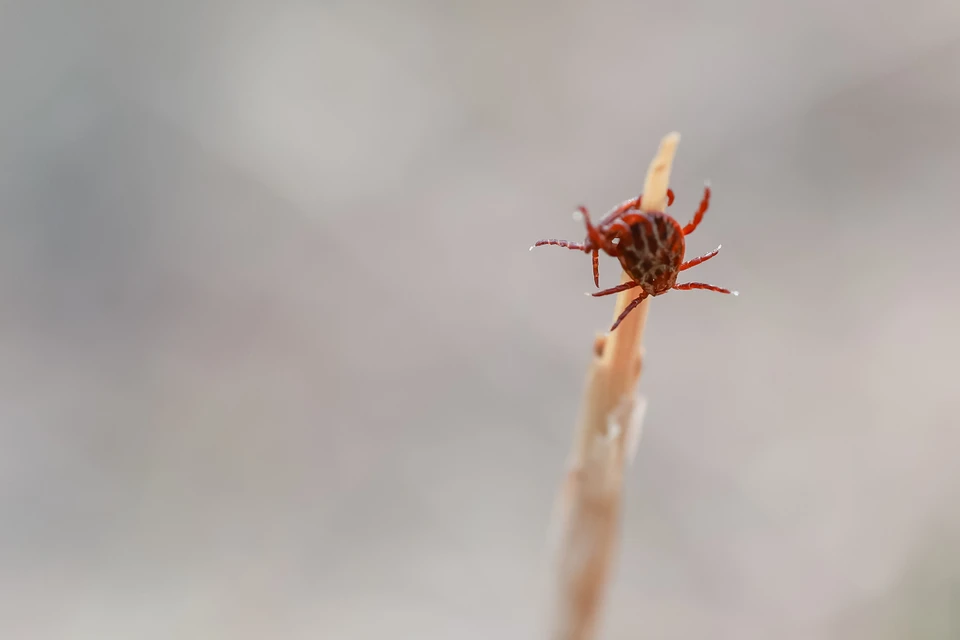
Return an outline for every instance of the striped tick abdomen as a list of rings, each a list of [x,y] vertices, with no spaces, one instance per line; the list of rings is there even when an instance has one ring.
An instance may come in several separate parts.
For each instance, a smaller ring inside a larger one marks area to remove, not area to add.
[[[674,286],[685,251],[685,242],[682,228],[675,219],[665,213],[653,211],[626,215],[618,221],[616,237],[620,239],[617,245],[617,256],[623,268],[648,296],[654,296],[664,293]]]

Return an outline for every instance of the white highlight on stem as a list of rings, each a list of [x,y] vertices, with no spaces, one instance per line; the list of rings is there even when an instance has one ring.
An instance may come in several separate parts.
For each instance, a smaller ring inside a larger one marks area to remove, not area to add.
[[[628,425],[627,441],[626,443],[628,464],[632,464],[636,455],[642,435],[644,419],[646,415],[648,404],[646,397],[638,395],[635,399],[633,412]]]

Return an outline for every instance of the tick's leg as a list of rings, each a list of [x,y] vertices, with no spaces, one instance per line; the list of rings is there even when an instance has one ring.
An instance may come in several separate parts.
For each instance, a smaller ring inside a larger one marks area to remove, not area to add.
[[[642,293],[627,306],[616,320],[611,327],[610,332],[614,331],[630,312],[634,309],[647,297],[645,292],[640,292]]]
[[[593,273],[596,287],[599,288],[599,251],[595,248],[592,253]]]
[[[531,250],[536,247],[547,245],[558,246],[574,250],[583,251],[587,251],[586,247],[581,243],[575,243],[564,240],[548,239],[544,239],[536,242],[530,249]]]
[[[628,200],[622,203],[613,209],[603,218],[599,224],[599,228],[604,228],[614,221],[626,212],[635,209],[639,209],[642,199],[642,195],[636,198]]]
[[[677,284],[672,289],[681,290],[685,290],[700,289],[713,291],[727,294],[738,295],[738,291],[733,291],[712,285],[703,283],[698,283],[695,282],[691,283]]]
[[[698,209],[694,215],[692,221],[683,228],[683,234],[687,235],[691,233],[695,230],[702,220],[704,215],[708,208],[711,195],[711,190],[708,184],[704,186],[704,195]]]
[[[586,294],[595,297],[600,297],[614,294],[631,289],[639,285],[639,283],[635,281],[625,283],[598,292]]]
[[[589,240],[595,247],[599,247],[603,246],[603,239],[601,234],[596,227],[592,225],[589,213],[586,207],[581,205],[578,209],[582,216],[585,224]]]
[[[589,242],[594,246],[603,246],[602,236],[595,226],[592,225],[588,211],[585,206],[579,206],[578,209],[583,218],[587,230]],[[532,249],[538,246],[549,245],[559,246],[575,250],[587,252],[591,250],[585,243],[575,243],[563,240],[549,239],[537,241],[530,249]]]
[[[628,211],[635,210],[640,210],[642,206],[642,195],[633,199],[625,201],[620,205],[609,212],[601,221],[598,227],[603,228]],[[676,196],[673,191],[668,189],[667,193],[668,199],[668,206],[672,205]]]
[[[710,259],[718,254],[722,245],[715,250],[699,257],[683,263],[679,268],[678,271],[682,271],[698,265]]]

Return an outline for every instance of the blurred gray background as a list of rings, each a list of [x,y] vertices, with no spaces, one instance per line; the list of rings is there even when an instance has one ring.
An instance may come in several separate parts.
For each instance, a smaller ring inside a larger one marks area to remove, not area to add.
[[[683,133],[673,180],[681,223],[696,209],[705,178],[715,187],[712,207],[688,246],[697,255],[723,243],[722,255],[688,275],[742,291],[741,297],[677,291],[652,304],[642,390],[651,402],[641,449],[628,478],[623,545],[604,620],[604,638],[873,639],[960,637],[960,255],[960,6],[955,1],[671,2],[586,1],[348,2],[30,0],[0,3],[0,635],[9,639],[534,638],[543,630],[547,529],[570,441],[594,334],[609,325],[613,301],[584,298],[592,283],[588,257],[554,248],[526,251],[539,237],[583,238],[570,213],[581,202],[599,213],[637,193],[660,138],[673,129]],[[602,285],[618,282],[618,264],[608,257],[601,264]]]

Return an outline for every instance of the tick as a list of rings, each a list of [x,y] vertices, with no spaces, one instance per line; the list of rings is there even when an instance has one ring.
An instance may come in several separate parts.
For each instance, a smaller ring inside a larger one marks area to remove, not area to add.
[[[585,206],[578,207],[586,227],[587,235],[583,243],[575,243],[563,240],[549,239],[536,242],[534,246],[553,245],[592,254],[595,285],[599,288],[599,251],[618,259],[631,281],[590,294],[594,297],[607,296],[638,287],[641,292],[623,311],[613,324],[610,331],[615,330],[627,315],[648,297],[661,295],[673,289],[680,290],[703,289],[737,296],[738,292],[701,282],[675,283],[679,273],[705,262],[718,254],[721,247],[701,256],[685,262],[685,237],[697,228],[709,206],[711,191],[707,184],[702,200],[690,223],[683,227],[666,212],[642,210],[642,196],[627,201],[612,210],[594,227]],[[674,203],[674,192],[668,189],[668,207]]]

